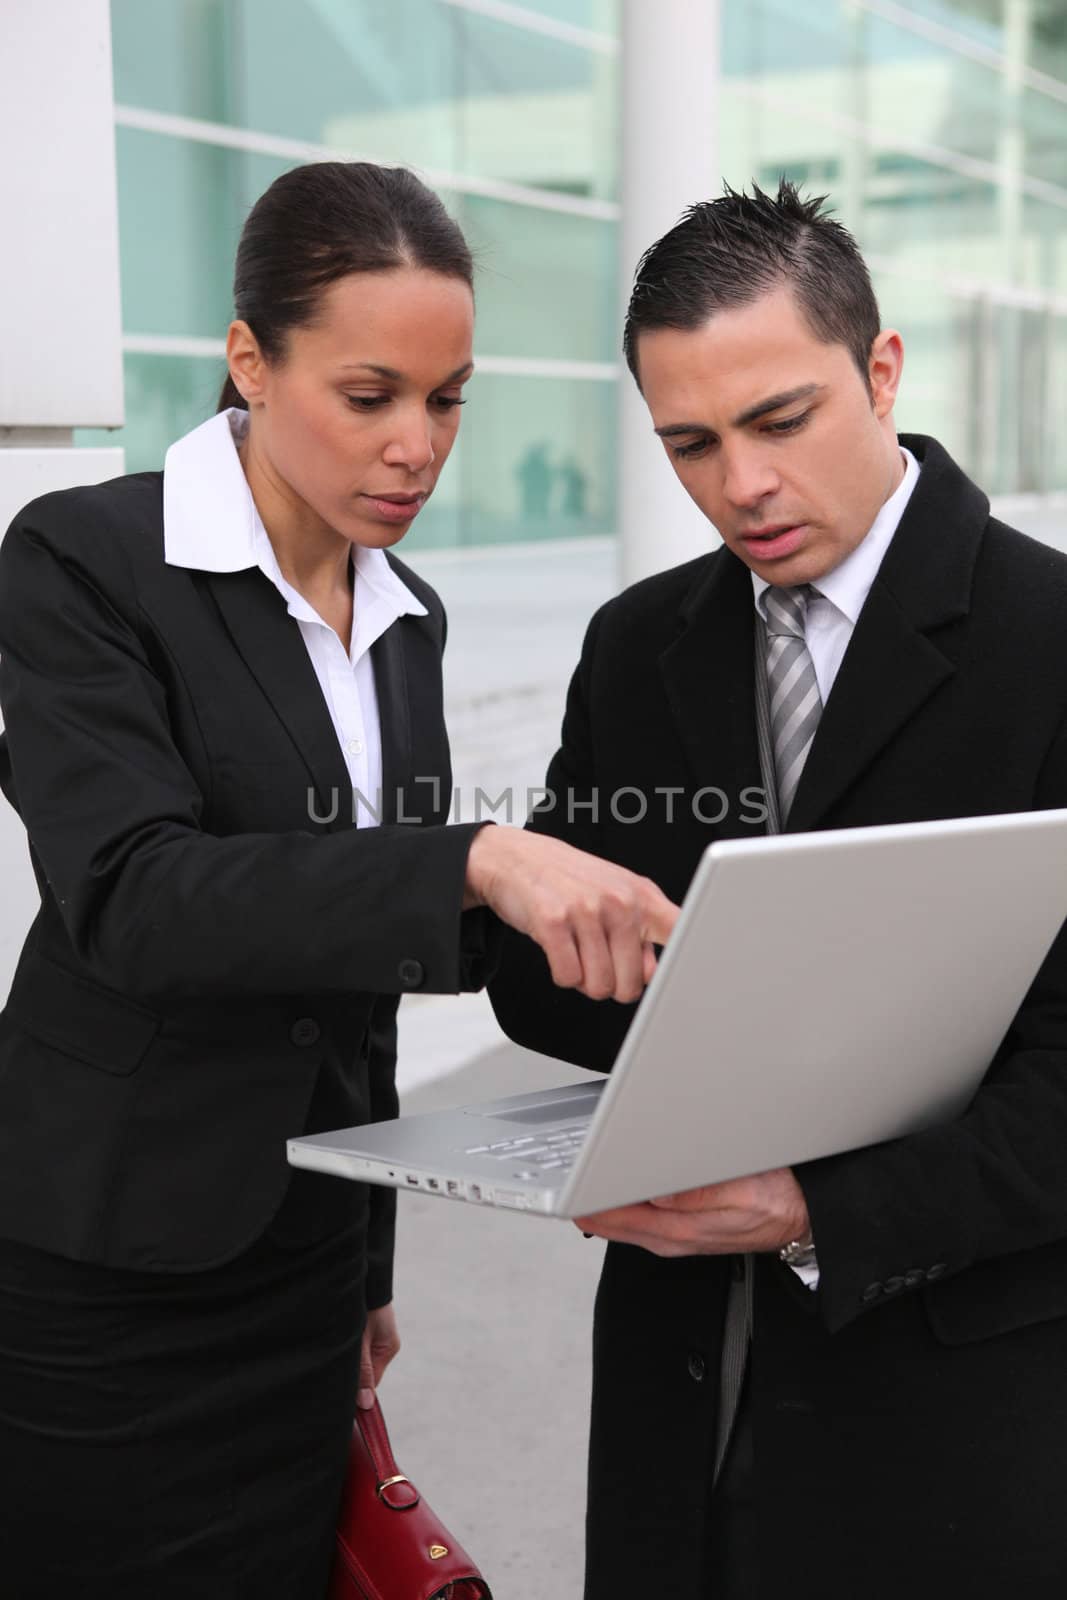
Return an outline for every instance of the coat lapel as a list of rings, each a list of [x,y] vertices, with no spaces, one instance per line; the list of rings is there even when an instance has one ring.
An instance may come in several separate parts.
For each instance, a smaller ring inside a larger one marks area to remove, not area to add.
[[[308,771],[316,799],[316,815],[329,819],[331,832],[351,828],[351,783],[337,736],[304,641],[280,594],[258,569],[250,568],[236,572],[204,575],[236,647],[287,730]]]
[[[921,436],[902,436],[902,441],[921,460],[921,475],[859,618],[824,711],[786,824],[789,833],[817,828],[825,814],[955,670],[955,662],[931,635],[967,614],[979,545],[988,517],[988,501],[936,442]]]
[[[807,831],[817,826],[822,817],[955,668],[951,662],[903,614],[888,591],[876,582],[869,594],[825,708],[803,772],[786,825],[787,832]]]
[[[740,789],[761,784],[754,714],[754,605],[750,574],[744,565],[725,549],[714,554],[682,606],[680,634],[659,657],[661,676],[675,725],[696,785],[721,788],[730,800],[730,818],[736,818]]]

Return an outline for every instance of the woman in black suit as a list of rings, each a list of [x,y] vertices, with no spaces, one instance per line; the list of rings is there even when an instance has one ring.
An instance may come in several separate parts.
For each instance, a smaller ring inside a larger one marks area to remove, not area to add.
[[[366,1404],[399,1343],[391,1305],[392,1194],[287,1169],[285,1137],[395,1114],[395,1016],[401,993],[479,987],[493,961],[492,911],[542,944],[557,980],[593,996],[636,997],[674,912],[652,885],[557,842],[504,828],[445,825],[451,784],[441,694],[442,607],[432,589],[390,554],[433,488],[456,435],[472,345],[472,262],[461,234],[434,196],[407,172],[326,162],[287,173],[252,208],[238,252],[228,380],[218,415],[171,448],[165,470],[42,497],[19,514],[0,549],[0,782],[25,823],[42,900],[0,1021],[0,1546],[5,1591],[25,1600],[71,1592],[115,1600],[313,1599],[325,1590],[354,1400]]]

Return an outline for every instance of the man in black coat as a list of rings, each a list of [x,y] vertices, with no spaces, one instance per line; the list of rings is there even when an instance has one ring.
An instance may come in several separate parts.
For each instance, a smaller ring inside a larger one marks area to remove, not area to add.
[[[552,796],[530,824],[647,875],[680,901],[708,842],[762,830],[776,803],[788,832],[1067,806],[1067,559],[990,518],[988,500],[932,438],[896,435],[892,412],[903,362],[900,335],[882,328],[865,267],[848,233],[784,183],[776,197],[733,195],[696,207],[641,260],[627,322],[626,355],[680,479],[722,536],[724,548],[636,585],[601,609],[590,624],[546,786]],[[1061,933],[968,1111],[955,1122],[889,1143],[584,1219],[581,1226],[610,1240],[596,1310],[586,1600],[639,1592],[686,1600],[932,1596],[1025,1600],[1067,1593],[1067,1528],[1058,1508],[1067,1456],[1067,938]],[[633,1011],[552,988],[537,949],[511,933],[492,996],[501,1023],[519,1042],[588,1067],[610,1069]],[[772,654],[783,606],[798,616],[811,722],[800,732]],[[761,768],[757,696],[771,712]],[[763,792],[769,743],[776,794]],[[775,972],[766,972],[766,1005],[775,1006]]]

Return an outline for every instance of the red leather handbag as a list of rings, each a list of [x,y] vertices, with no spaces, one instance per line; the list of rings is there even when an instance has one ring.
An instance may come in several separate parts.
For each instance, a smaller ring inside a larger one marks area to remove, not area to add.
[[[328,1600],[492,1600],[491,1591],[472,1560],[439,1521],[412,1483],[398,1469],[378,1402],[369,1411],[357,1411],[352,1438],[349,1466],[338,1520],[336,1549]]]

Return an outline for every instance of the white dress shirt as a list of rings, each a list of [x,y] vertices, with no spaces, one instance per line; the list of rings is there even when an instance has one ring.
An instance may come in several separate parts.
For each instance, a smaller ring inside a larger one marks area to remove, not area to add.
[[[813,584],[805,615],[805,638],[816,673],[821,699],[825,706],[855,626],[872,585],[920,475],[918,462],[909,450],[900,448],[905,470],[901,483],[882,507],[861,543],[835,568]],[[756,608],[766,622],[764,595],[768,581],[751,572]]]
[[[248,425],[248,413],[235,407],[208,420],[168,448],[164,469],[164,556],[168,565],[220,573],[258,567],[280,594],[298,625],[331,718],[355,794],[354,816],[358,826],[373,826],[381,817],[382,763],[381,733],[371,647],[401,615],[427,615],[425,607],[391,569],[383,550],[352,546],[354,616],[350,646],[347,652],[336,632],[283,576],[236,451]]]
[[[919,478],[919,463],[909,450],[900,447],[905,469],[901,483],[882,507],[861,543],[836,567],[813,583],[805,614],[805,638],[816,673],[821,699],[825,706],[855,626],[869,592]],[[757,611],[766,622],[764,595],[770,585],[753,571],[751,575]],[[795,1273],[812,1291],[818,1287],[819,1270],[817,1265],[793,1267]]]

